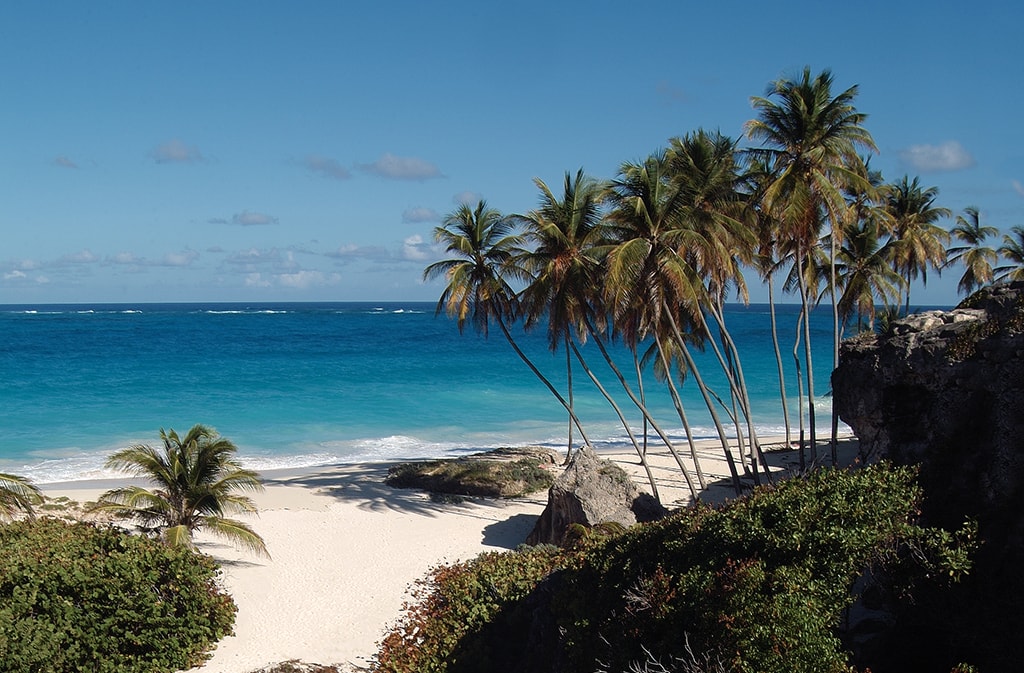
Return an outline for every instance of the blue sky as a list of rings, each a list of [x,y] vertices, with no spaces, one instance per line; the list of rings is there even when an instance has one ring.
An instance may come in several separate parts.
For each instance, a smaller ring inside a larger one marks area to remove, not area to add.
[[[526,212],[538,202],[534,176],[553,184],[580,167],[598,178],[611,178],[622,161],[640,159],[675,137],[704,126],[737,137],[752,114],[750,99],[777,77],[830,68],[840,89],[859,84],[858,104],[881,152],[871,162],[891,181],[907,173],[940,190],[939,203],[957,212],[972,204],[980,208],[983,222],[1005,230],[1024,223],[1024,49],[1019,34],[1023,11],[1010,2],[858,3],[598,2],[2,3],[0,9],[0,303],[191,301],[433,300],[441,287],[421,282],[422,267],[439,257],[430,233],[461,200],[483,198],[503,212]],[[955,304],[956,269],[913,289],[914,304]]]

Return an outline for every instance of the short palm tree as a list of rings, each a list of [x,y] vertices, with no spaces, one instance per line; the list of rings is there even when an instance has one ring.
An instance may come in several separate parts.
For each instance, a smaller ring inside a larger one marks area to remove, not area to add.
[[[922,188],[916,176],[912,181],[905,175],[901,180],[885,187],[885,210],[888,216],[893,244],[889,249],[893,269],[902,275],[904,282],[905,313],[909,313],[911,282],[920,276],[923,284],[927,284],[927,271],[929,266],[939,272],[946,262],[946,247],[950,240],[950,234],[936,223],[939,219],[951,216],[950,209],[936,206],[934,202],[938,195],[938,189],[934,187]]]
[[[867,328],[873,331],[876,312],[876,300],[880,299],[886,307],[898,301],[905,280],[890,264],[891,254],[889,248],[894,242],[882,243],[877,220],[870,218],[848,224],[843,243],[838,255],[838,284],[842,291],[838,306],[844,327],[856,312],[858,331],[863,318],[867,323]]]
[[[34,506],[42,502],[42,496],[38,488],[26,478],[10,474],[0,473],[0,520],[12,517],[20,511],[30,517],[34,517]]]
[[[134,485],[113,489],[102,494],[94,509],[137,520],[144,528],[161,531],[165,541],[173,545],[191,545],[194,530],[206,530],[261,555],[269,556],[264,541],[245,523],[224,516],[230,513],[256,513],[256,507],[252,500],[239,492],[263,490],[256,472],[242,468],[235,456],[238,447],[211,428],[197,423],[182,437],[173,430],[160,431],[162,446],[135,445],[118,451],[108,458],[106,466],[152,482],[156,488],[149,489]]]
[[[1024,226],[1012,226],[1011,235],[1003,235],[1003,245],[998,249],[998,253],[1008,260],[1010,264],[1001,266],[994,270],[997,280],[1006,280],[1015,281],[1024,280]]]
[[[958,284],[958,291],[964,294],[968,294],[992,282],[994,278],[993,265],[999,260],[996,250],[983,244],[990,237],[998,235],[998,228],[981,225],[979,209],[973,205],[964,209],[964,214],[957,216],[955,225],[952,231],[953,236],[966,245],[950,248],[948,264],[959,262],[964,265],[965,271]]]

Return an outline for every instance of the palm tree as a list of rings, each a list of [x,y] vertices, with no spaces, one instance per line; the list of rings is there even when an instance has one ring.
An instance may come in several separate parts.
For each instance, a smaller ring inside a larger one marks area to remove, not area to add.
[[[615,242],[605,259],[605,291],[607,304],[626,344],[634,348],[649,334],[657,338],[665,334],[673,340],[703,395],[719,434],[732,475],[735,489],[739,489],[739,479],[724,430],[715,411],[715,406],[689,353],[680,325],[689,325],[700,305],[704,290],[701,278],[679,251],[694,246],[706,249],[698,240],[700,233],[679,228],[677,219],[683,206],[681,189],[671,181],[670,161],[663,150],[638,163],[627,162],[620,167],[619,176],[609,186],[608,197],[611,208],[609,215],[610,238]],[[653,420],[647,419],[676,456],[670,441]],[[648,415],[620,376],[620,382],[644,414]],[[687,471],[682,471],[692,491],[693,485]],[[594,338],[597,345],[604,351],[600,338]]]
[[[967,245],[950,248],[948,264],[959,262],[964,265],[965,271],[958,284],[958,292],[968,294],[992,282],[994,277],[993,266],[998,260],[998,254],[993,248],[983,245],[989,237],[998,235],[998,228],[981,225],[979,212],[976,206],[970,206],[964,209],[964,215],[958,215],[952,232],[953,236]]]
[[[601,184],[590,178],[580,169],[574,178],[566,172],[562,199],[557,198],[547,185],[537,177],[534,181],[541,193],[540,206],[528,214],[512,216],[525,227],[523,237],[529,246],[521,252],[515,263],[530,276],[531,282],[519,295],[527,329],[533,327],[546,316],[549,347],[553,352],[561,345],[565,348],[569,406],[573,405],[571,341],[576,334],[585,333],[584,316],[593,317],[593,305],[599,262],[593,254],[601,237]],[[570,417],[567,459],[572,455],[572,421]]]
[[[724,303],[732,288],[745,303],[747,296],[741,266],[753,262],[757,236],[752,221],[753,213],[739,189],[744,180],[739,171],[734,140],[717,132],[713,134],[701,129],[682,138],[671,139],[668,154],[671,169],[670,178],[679,191],[679,211],[676,217],[678,229],[692,232],[685,247],[679,251],[703,279],[706,291],[698,295],[702,301],[692,313],[702,327],[726,377],[733,403],[739,450],[743,454],[742,421],[746,419],[755,483],[761,482],[756,468],[760,452],[740,357],[725,323]],[[715,322],[720,348],[706,316]]]
[[[752,104],[759,116],[745,124],[746,135],[752,140],[760,140],[765,147],[753,151],[775,167],[775,176],[763,193],[764,206],[782,223],[782,236],[793,243],[797,265],[801,266],[817,244],[825,221],[830,222],[833,230],[830,263],[832,270],[830,276],[834,294],[834,261],[847,206],[842,190],[866,191],[869,187],[859,149],[876,150],[872,136],[862,125],[867,116],[857,111],[853,103],[859,89],[853,86],[833,97],[832,92],[833,77],[827,69],[812,79],[810,68],[805,68],[800,79],[780,79],[769,85],[765,97],[753,97]],[[808,321],[804,321],[805,330],[804,343],[812,455],[815,451],[815,436],[813,380]],[[809,309],[810,300],[802,273],[797,273],[802,306],[806,315]],[[834,306],[835,333],[834,359],[838,358],[838,309]]]
[[[1024,280],[1024,226],[1018,226],[1011,227],[1011,235],[1003,235],[1003,245],[998,249],[998,253],[1007,259],[1010,263],[1009,265],[1001,266],[994,270],[997,280],[1001,281],[1008,280],[1015,281]]]
[[[20,511],[30,518],[34,517],[34,506],[42,502],[43,498],[39,489],[26,478],[10,474],[0,473],[0,520],[12,517]]]
[[[427,265],[422,276],[427,281],[443,276],[447,282],[436,307],[436,314],[445,311],[449,317],[456,317],[458,329],[462,332],[467,320],[486,337],[491,320],[495,322],[514,351],[567,411],[586,444],[591,444],[572,407],[521,349],[511,334],[507,321],[514,320],[519,312],[516,294],[505,277],[527,278],[527,272],[515,264],[523,243],[522,237],[515,232],[515,219],[504,217],[499,211],[489,208],[484,200],[480,200],[475,208],[463,203],[445,218],[442,225],[434,229],[435,240],[445,245],[446,252],[452,253],[454,257]]]
[[[937,187],[922,188],[917,177],[910,181],[907,175],[899,181],[886,187],[885,209],[887,214],[894,244],[889,248],[893,267],[904,278],[905,304],[904,313],[909,315],[911,284],[919,275],[926,286],[928,267],[940,272],[946,261],[946,247],[950,240],[949,232],[937,225],[935,221],[952,215],[948,208],[934,206],[938,193]]]
[[[152,482],[156,488],[149,489],[134,485],[112,489],[102,494],[94,509],[138,520],[144,528],[161,531],[165,541],[173,545],[191,545],[193,532],[204,529],[261,555],[269,556],[264,541],[245,523],[224,517],[230,513],[256,513],[256,507],[252,500],[240,492],[263,490],[257,473],[243,468],[235,457],[238,447],[209,427],[197,423],[182,438],[174,430],[160,431],[162,446],[157,448],[142,444],[117,451],[108,458],[106,466]]]
[[[874,330],[876,297],[887,306],[899,299],[904,280],[890,265],[891,254],[889,248],[893,242],[882,244],[876,219],[870,218],[851,223],[844,236],[844,243],[838,254],[839,285],[843,293],[837,302],[844,327],[856,311],[858,329],[862,318],[866,316],[868,329]]]

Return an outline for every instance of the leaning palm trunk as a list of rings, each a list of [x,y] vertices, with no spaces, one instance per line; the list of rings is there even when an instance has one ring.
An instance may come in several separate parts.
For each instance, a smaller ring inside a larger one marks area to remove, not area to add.
[[[606,362],[615,375],[623,389],[631,400],[661,439],[678,464],[694,500],[699,500],[699,494],[690,474],[669,437],[651,415],[645,405],[638,399],[605,347],[603,340],[587,319],[586,324],[588,332],[596,343]]]
[[[833,371],[838,368],[839,360],[839,346],[841,338],[838,303],[836,289],[836,270],[835,266],[836,252],[836,231],[830,237],[831,244],[830,257],[830,289],[833,317]],[[836,406],[831,404],[831,424],[830,447],[832,466],[837,466],[838,416]],[[860,319],[858,313],[858,329]]]
[[[713,304],[710,309],[718,324],[723,344],[727,351],[732,373],[729,378],[735,377],[735,386],[747,423],[750,442],[750,455],[756,484],[760,484],[758,473],[758,461],[764,470],[768,483],[772,482],[769,466],[761,448],[759,440],[753,420],[752,407],[739,353],[734,340],[725,325],[724,312],[719,304]]]
[[[805,432],[803,409],[803,395],[801,367],[799,352],[801,341],[801,335],[802,325],[806,314],[803,308],[801,308],[796,327],[796,336],[792,352],[796,370],[798,401],[799,440],[800,450],[800,470],[801,474],[806,473],[806,455]]]
[[[717,430],[737,495],[741,494],[742,490],[740,479],[725,430],[715,409],[715,405],[694,361],[686,345],[682,334],[667,302],[663,302],[663,308],[668,319],[673,333],[677,341],[687,367],[693,376],[708,409]]]
[[[641,366],[636,348],[634,346],[631,351],[637,382],[638,390],[641,402],[646,406],[646,397]],[[642,447],[645,456],[648,448],[649,430],[647,420],[644,418],[642,421]]]
[[[573,352],[590,379],[612,407],[636,451],[650,483],[653,497],[660,503],[661,502],[655,478],[647,460],[646,444],[641,447],[621,409],[587,364],[575,343],[571,339],[569,343]]]
[[[692,431],[677,388],[672,377],[672,371],[662,346],[660,338],[655,334],[655,344],[663,367],[666,373],[666,380],[670,395],[686,434],[691,455],[700,486],[702,490],[707,488],[706,478],[701,467]]]
[[[514,339],[499,312],[495,312],[495,319],[507,341],[519,357],[530,369],[534,374],[549,390],[568,412],[574,424],[579,431],[581,437],[586,445],[592,445],[572,407],[520,348]]]
[[[798,266],[798,282],[804,319],[803,325],[804,331],[804,358],[806,369],[809,438],[811,461],[816,464],[817,459],[816,436],[813,383],[813,370],[810,337],[810,312],[807,286],[803,268]],[[802,257],[799,242],[797,248],[797,264],[801,264]]]
[[[574,394],[572,373],[571,356],[569,345],[570,335],[566,332],[564,337],[565,341],[566,360],[568,401],[570,410],[567,433],[568,436],[567,443],[566,465],[573,453],[573,426]]]
[[[776,314],[775,309],[773,284],[773,276],[770,272],[767,278],[771,330],[773,346],[776,359],[779,382],[781,403],[782,407],[785,429],[786,446],[789,447],[791,443],[791,431],[787,398],[784,379],[784,370],[778,336]]]

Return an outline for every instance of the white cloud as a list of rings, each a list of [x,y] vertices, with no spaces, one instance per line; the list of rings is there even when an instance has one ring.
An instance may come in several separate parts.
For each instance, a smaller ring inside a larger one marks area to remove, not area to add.
[[[400,157],[387,153],[372,164],[362,164],[358,167],[365,172],[392,179],[420,181],[444,177],[437,165],[424,160],[413,157]]]
[[[80,167],[72,160],[66,156],[61,155],[54,158],[53,164],[59,167],[65,168],[76,169]]]
[[[200,163],[206,161],[199,149],[194,146],[189,146],[178,139],[173,139],[158,146],[149,152],[149,156],[157,163]]]
[[[1011,181],[1014,191],[1020,196],[1024,197],[1024,184],[1017,180],[1013,180]]]
[[[4,280],[19,280],[27,278],[27,275],[23,272],[17,269],[11,271],[4,274]]]
[[[483,198],[479,193],[471,191],[464,191],[458,193],[453,196],[453,203],[460,205],[466,204],[469,205],[475,205]]]
[[[246,275],[245,282],[246,287],[266,288],[271,286],[271,282],[263,278],[262,274],[254,272]]]
[[[415,207],[405,210],[402,214],[402,221],[406,223],[440,222],[441,218],[440,214],[431,208],[423,207]]]
[[[278,218],[262,213],[245,210],[232,216],[231,223],[246,226],[278,224]]]
[[[97,256],[89,250],[82,250],[82,251],[61,256],[56,262],[58,265],[79,264],[87,264],[94,263],[99,261],[99,257]]]
[[[346,244],[339,247],[335,250],[323,254],[328,257],[339,260],[362,259],[385,260],[391,257],[387,250],[381,246],[360,246],[352,244]]]
[[[163,256],[160,263],[161,266],[178,267],[186,267],[191,265],[200,256],[198,252],[187,248],[185,251],[174,253],[168,253]]]
[[[107,261],[112,264],[123,265],[139,265],[145,261],[141,258],[137,257],[134,253],[128,252],[121,252],[107,257]]]
[[[320,271],[310,270],[303,270],[293,273],[278,274],[276,277],[277,282],[280,286],[297,289],[305,289],[311,287],[319,287],[339,284],[341,280],[341,275],[337,273],[326,274]]]
[[[971,167],[975,164],[975,160],[965,148],[957,141],[948,141],[939,145],[915,145],[900,151],[899,155],[902,160],[918,171],[950,171],[959,170]]]
[[[340,180],[346,180],[351,178],[351,172],[340,164],[337,160],[317,155],[310,155],[304,160],[304,164],[308,170],[320,174],[324,177]]]
[[[406,238],[403,242],[402,253],[402,258],[409,261],[422,261],[430,258],[430,248],[419,235],[414,235]]]

